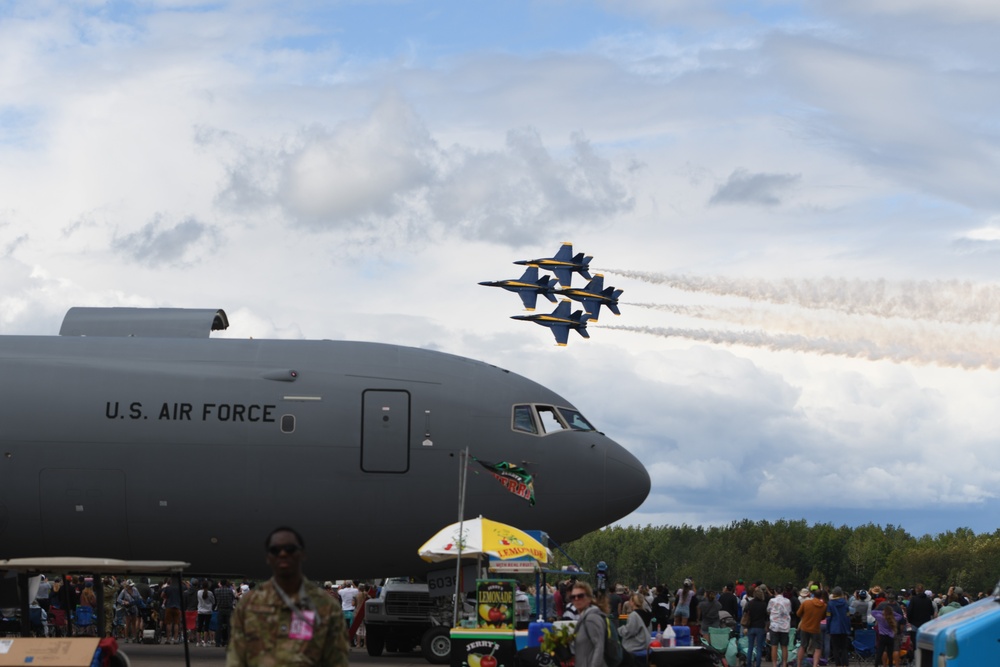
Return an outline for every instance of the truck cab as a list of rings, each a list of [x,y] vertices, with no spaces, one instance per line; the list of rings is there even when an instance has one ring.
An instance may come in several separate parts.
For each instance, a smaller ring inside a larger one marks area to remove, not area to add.
[[[1000,582],[992,595],[922,625],[918,631],[916,643],[916,667],[966,667],[988,665],[1000,665]]]

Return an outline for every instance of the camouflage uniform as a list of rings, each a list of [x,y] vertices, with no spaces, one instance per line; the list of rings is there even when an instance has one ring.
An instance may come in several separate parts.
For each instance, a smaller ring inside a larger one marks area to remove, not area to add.
[[[105,624],[105,636],[109,637],[113,636],[113,625],[115,617],[115,605],[119,590],[112,579],[112,584],[102,584],[104,597],[103,601]]]
[[[344,619],[340,604],[311,582],[304,581],[305,590],[316,612],[316,619],[311,640],[289,639],[292,612],[274,589],[274,581],[268,581],[242,596],[233,613],[231,620],[231,637],[227,653],[226,667],[280,667],[295,665],[315,665],[325,667],[347,667],[349,650]],[[290,597],[303,610],[310,608],[295,596]]]

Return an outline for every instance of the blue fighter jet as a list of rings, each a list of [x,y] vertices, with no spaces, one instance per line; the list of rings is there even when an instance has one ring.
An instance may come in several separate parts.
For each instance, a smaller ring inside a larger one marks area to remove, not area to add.
[[[539,277],[539,269],[537,265],[530,265],[519,279],[513,280],[488,281],[480,282],[479,285],[499,287],[512,292],[517,292],[521,299],[526,310],[531,311],[535,310],[537,296],[541,294],[554,304],[558,301],[554,295],[556,284],[550,276]]]
[[[618,300],[623,291],[612,287],[604,288],[604,274],[596,274],[584,288],[566,288],[557,291],[559,295],[581,302],[588,314],[590,320],[597,322],[600,312],[600,308],[603,304],[616,315],[621,315],[618,305]]]
[[[592,278],[587,268],[593,256],[586,256],[581,252],[574,256],[572,243],[563,243],[554,257],[515,261],[514,263],[520,265],[535,265],[554,273],[557,281],[565,287],[571,287],[572,272],[579,272],[587,281]]]
[[[570,303],[569,299],[563,299],[551,314],[543,314],[511,316],[512,319],[531,321],[551,329],[556,340],[557,345],[566,347],[570,329],[575,329],[583,338],[591,338],[586,330],[587,321],[588,317],[580,310],[570,314]]]

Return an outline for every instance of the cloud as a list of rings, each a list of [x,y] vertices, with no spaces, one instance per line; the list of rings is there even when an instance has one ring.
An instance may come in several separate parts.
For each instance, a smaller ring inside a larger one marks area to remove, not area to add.
[[[226,178],[215,201],[235,213],[270,208],[281,211],[289,223],[314,231],[338,231],[359,237],[392,231],[403,236],[397,242],[438,237],[496,241],[508,245],[521,245],[543,227],[552,233],[582,225],[599,224],[633,208],[634,202],[623,179],[582,133],[571,133],[568,146],[557,154],[547,148],[535,128],[509,129],[503,149],[484,150],[458,144],[442,149],[410,107],[395,95],[382,100],[369,116],[330,127],[314,126],[300,131],[287,145],[253,145],[230,133],[199,127],[195,140],[204,147],[218,147],[235,155],[227,159]]]
[[[342,123],[331,133],[320,127],[303,131],[300,148],[286,157],[281,165],[278,199],[291,216],[301,224],[318,228],[346,226],[358,220],[388,218],[398,213],[408,194],[427,185],[434,177],[434,161],[438,148],[411,109],[395,97],[379,104],[370,117],[362,120]]]
[[[800,175],[789,174],[751,173],[743,168],[738,168],[730,175],[726,182],[720,185],[710,199],[708,203],[712,205],[725,204],[749,204],[765,206],[779,206],[782,202],[781,195],[797,183],[800,179]]]
[[[505,151],[474,151],[456,148],[452,152],[452,160],[439,184],[430,194],[430,208],[442,222],[465,238],[490,240],[516,247],[532,239],[540,228],[555,232],[577,226],[598,223],[631,209],[634,203],[623,183],[616,178],[609,161],[600,157],[582,134],[573,133],[567,159],[560,160],[546,149],[538,132],[531,127],[508,131]]]
[[[152,266],[181,265],[200,260],[217,245],[218,232],[216,228],[189,217],[171,226],[166,226],[161,215],[157,215],[149,222],[137,231],[113,238],[112,248],[136,262]]]
[[[847,11],[863,15],[884,15],[893,17],[904,16],[929,16],[935,20],[952,23],[987,21],[992,22],[1000,21],[1000,6],[989,0],[882,0],[873,3],[862,0],[825,0],[822,4],[827,5],[835,11]]]
[[[951,243],[956,252],[965,254],[988,253],[992,254],[1000,252],[1000,216],[994,216],[983,226],[968,230],[958,235]]]

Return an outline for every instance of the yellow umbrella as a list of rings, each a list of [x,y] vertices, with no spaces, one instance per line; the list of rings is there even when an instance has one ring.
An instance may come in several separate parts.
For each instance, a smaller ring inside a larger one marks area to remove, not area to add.
[[[480,517],[461,523],[454,523],[442,529],[427,541],[418,551],[421,558],[429,562],[439,562],[457,558],[460,550],[462,556],[488,555],[504,560],[514,559],[529,556],[542,563],[548,563],[551,555],[547,547],[523,531],[508,525]]]

